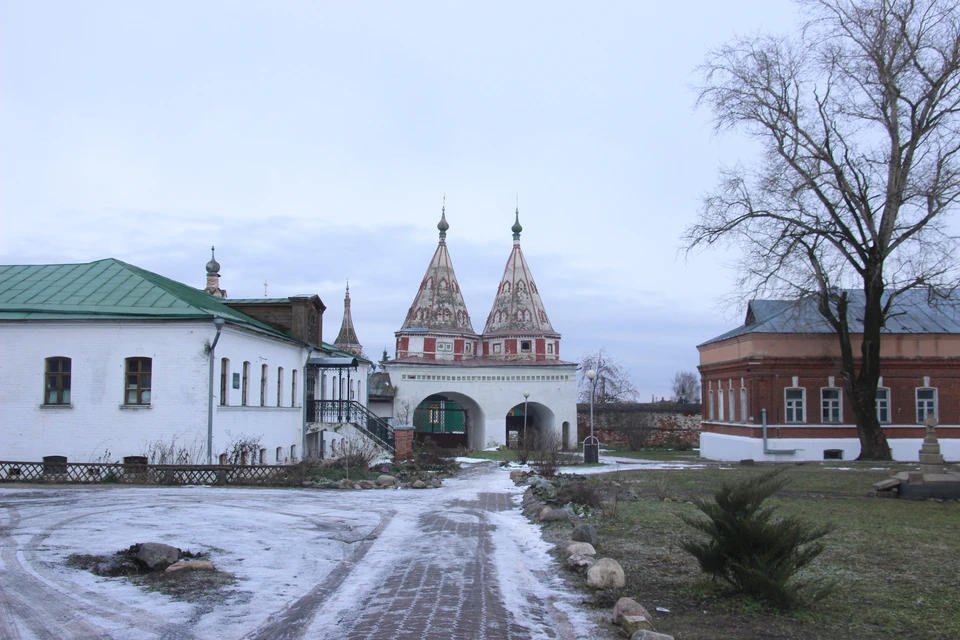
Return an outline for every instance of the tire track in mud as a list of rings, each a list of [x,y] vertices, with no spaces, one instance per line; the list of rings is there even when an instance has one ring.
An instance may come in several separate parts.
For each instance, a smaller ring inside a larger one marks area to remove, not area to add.
[[[351,574],[355,566],[362,560],[376,540],[391,522],[396,512],[390,510],[380,514],[382,519],[376,528],[357,542],[325,579],[304,596],[289,605],[283,610],[272,615],[252,633],[243,637],[247,640],[292,640],[304,637],[314,617],[327,598],[339,588]]]

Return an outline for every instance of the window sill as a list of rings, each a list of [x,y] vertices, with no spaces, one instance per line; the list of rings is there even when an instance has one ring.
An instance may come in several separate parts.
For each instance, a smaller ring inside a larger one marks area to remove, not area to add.
[[[119,406],[120,410],[128,410],[135,411],[144,410],[148,410],[152,409],[152,405],[148,404],[139,405],[133,404],[121,404]]]
[[[71,410],[75,407],[71,404],[42,404],[38,406],[42,410]]]

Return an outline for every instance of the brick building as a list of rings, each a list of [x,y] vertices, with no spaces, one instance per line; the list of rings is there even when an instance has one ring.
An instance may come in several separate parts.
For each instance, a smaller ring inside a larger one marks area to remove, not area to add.
[[[855,459],[861,452],[853,412],[841,379],[838,337],[818,312],[814,301],[751,300],[743,325],[698,346],[703,396],[701,456],[712,459],[802,460]],[[881,349],[881,377],[875,408],[896,460],[916,461],[924,433],[923,418],[931,410],[939,420],[938,435],[946,458],[960,460],[960,318],[956,299],[931,304],[925,292],[915,291],[900,295],[884,328]],[[851,291],[850,318],[862,317],[862,297]],[[860,333],[852,336],[855,354],[859,352]],[[768,426],[766,440],[763,433],[764,409]]]

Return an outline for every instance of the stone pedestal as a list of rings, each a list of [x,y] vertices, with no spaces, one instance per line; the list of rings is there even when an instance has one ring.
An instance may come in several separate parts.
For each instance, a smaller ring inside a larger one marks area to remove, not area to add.
[[[920,471],[923,474],[943,474],[945,470],[944,465],[944,459],[940,451],[940,446],[935,433],[936,419],[932,414],[928,414],[925,423],[927,428],[925,437],[919,453]]]

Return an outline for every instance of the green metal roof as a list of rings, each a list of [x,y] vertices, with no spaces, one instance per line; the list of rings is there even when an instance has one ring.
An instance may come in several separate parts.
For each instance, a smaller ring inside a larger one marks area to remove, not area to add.
[[[229,307],[219,298],[144,269],[111,258],[83,264],[37,265],[0,265],[0,320],[52,319],[56,320],[123,319],[188,319],[222,317],[231,323],[242,325],[298,343],[302,342]]]

